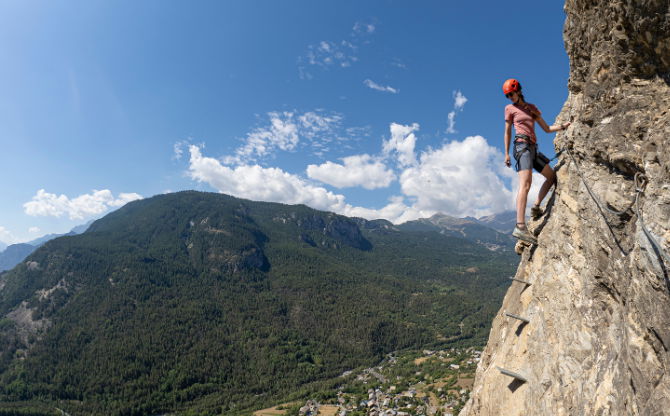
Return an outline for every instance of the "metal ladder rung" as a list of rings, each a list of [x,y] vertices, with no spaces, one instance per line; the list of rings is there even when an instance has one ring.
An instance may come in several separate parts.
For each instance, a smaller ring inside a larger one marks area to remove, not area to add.
[[[531,285],[531,283],[520,279],[518,279],[514,277],[510,277],[509,279],[523,283],[527,285]]]
[[[528,381],[526,377],[522,375],[503,368],[498,366],[495,367],[503,374],[512,377],[521,381],[526,382]]]
[[[506,312],[504,312],[504,315],[522,321],[526,323],[530,323],[530,320],[526,318],[516,315]]]

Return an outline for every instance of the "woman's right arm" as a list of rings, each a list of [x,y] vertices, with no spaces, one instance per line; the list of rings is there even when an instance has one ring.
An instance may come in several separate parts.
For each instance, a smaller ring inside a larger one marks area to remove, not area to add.
[[[505,121],[505,131],[504,135],[505,153],[505,164],[508,168],[509,167],[511,166],[511,162],[509,154],[509,150],[511,139],[512,123],[509,121]]]

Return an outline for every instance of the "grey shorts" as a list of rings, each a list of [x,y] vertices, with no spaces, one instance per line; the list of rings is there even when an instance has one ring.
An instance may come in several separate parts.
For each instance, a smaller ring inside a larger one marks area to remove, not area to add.
[[[547,157],[537,150],[537,145],[524,142],[514,142],[514,157],[516,161],[516,170],[518,171],[535,169],[540,173],[550,161]]]

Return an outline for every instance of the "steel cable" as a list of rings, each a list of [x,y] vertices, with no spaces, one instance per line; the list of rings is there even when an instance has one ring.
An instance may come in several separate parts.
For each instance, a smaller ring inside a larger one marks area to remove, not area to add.
[[[642,173],[637,172],[634,177],[634,181],[636,194],[634,200],[623,210],[619,211],[611,209],[603,205],[591,189],[583,176],[578,164],[569,150],[565,149],[561,149],[557,154],[556,158],[565,150],[575,166],[577,173],[589,194],[599,208],[611,232],[612,228],[604,214],[605,211],[618,216],[622,216],[628,212],[635,205],[634,213],[640,220],[642,231],[653,246],[659,257],[670,265],[670,258],[665,252],[653,236],[646,226],[643,219],[642,212],[639,205],[640,195],[644,193],[648,180]]]

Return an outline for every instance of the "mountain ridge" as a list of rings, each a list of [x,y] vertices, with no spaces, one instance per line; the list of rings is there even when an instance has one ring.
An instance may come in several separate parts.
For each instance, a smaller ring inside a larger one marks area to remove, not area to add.
[[[41,245],[50,240],[64,236],[75,235],[85,232],[92,222],[90,221],[86,223],[75,227],[70,232],[63,234],[49,234],[30,241],[25,243],[12,244],[8,246],[6,246],[4,250],[0,249],[0,272],[11,269],[26,258],[30,254]]]
[[[480,220],[470,217],[462,218],[458,218],[442,214],[436,214],[429,218],[406,222],[397,226],[398,229],[405,230],[430,230],[456,237],[461,237],[481,244],[493,251],[502,250],[512,250],[516,242],[510,234],[501,232]],[[500,226],[500,222],[497,216],[492,216],[487,223]]]

